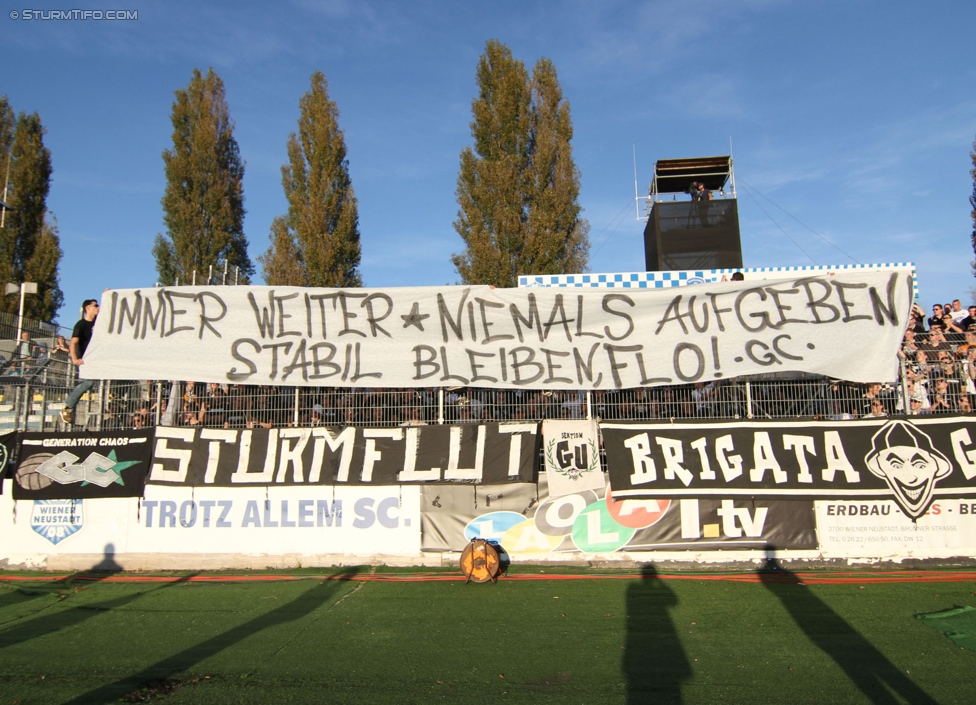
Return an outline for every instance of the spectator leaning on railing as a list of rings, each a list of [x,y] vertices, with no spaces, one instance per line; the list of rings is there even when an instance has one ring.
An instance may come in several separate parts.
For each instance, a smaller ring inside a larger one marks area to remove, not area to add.
[[[916,334],[914,329],[910,328],[906,330],[901,347],[898,352],[899,357],[907,362],[914,361],[918,348],[916,341]]]
[[[950,314],[943,315],[943,331],[948,342],[952,345],[958,345],[962,343],[964,331],[955,322],[953,318]]]
[[[64,376],[66,383],[71,379],[71,373],[73,368],[70,362],[70,350],[64,336],[58,335],[49,356],[51,363],[53,372]]]
[[[950,389],[948,380],[944,377],[938,377],[935,381],[935,390],[932,396],[932,403],[931,405],[932,413],[951,413],[955,411],[955,396]]]
[[[22,375],[27,375],[31,370],[34,361],[43,356],[43,348],[32,340],[28,331],[25,330],[21,332],[20,339],[15,347],[13,357],[15,364],[11,366],[9,374]]]
[[[941,325],[935,325],[929,332],[926,340],[922,348],[931,353],[937,353],[944,350],[945,351],[951,352],[953,348],[947,341]]]

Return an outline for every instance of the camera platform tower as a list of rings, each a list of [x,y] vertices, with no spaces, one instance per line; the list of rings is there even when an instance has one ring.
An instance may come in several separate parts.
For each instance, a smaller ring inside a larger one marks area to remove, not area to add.
[[[650,207],[644,232],[646,271],[701,270],[743,267],[732,156],[707,157],[660,160],[656,161],[648,201]]]

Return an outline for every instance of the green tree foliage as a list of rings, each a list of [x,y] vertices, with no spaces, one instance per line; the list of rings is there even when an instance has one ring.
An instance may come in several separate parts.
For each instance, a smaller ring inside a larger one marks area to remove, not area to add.
[[[0,151],[0,176],[3,180],[0,193],[0,199],[9,205],[13,200],[12,172],[13,168],[12,149],[14,133],[17,125],[16,116],[6,96],[0,96]],[[0,285],[11,280],[14,244],[13,225],[13,211],[9,209],[4,209],[2,216],[4,227],[0,234],[0,280]],[[6,226],[10,222],[10,231]]]
[[[64,300],[60,285],[59,266],[62,256],[56,218],[49,212],[42,225],[41,230],[37,237],[32,255],[24,264],[23,281],[32,281],[38,284],[37,295],[28,295],[25,299],[25,316],[32,317],[38,320],[53,321]]]
[[[167,234],[157,234],[153,250],[161,284],[189,283],[195,271],[198,278],[205,277],[210,267],[237,266],[243,281],[247,281],[254,269],[248,254],[243,225],[245,211],[242,182],[244,171],[221,78],[210,68],[205,76],[195,68],[187,89],[176,90],[171,119],[173,126],[173,148],[163,151],[167,184],[162,203]]]
[[[463,282],[509,287],[516,286],[519,274],[553,274],[583,271],[588,263],[588,222],[580,217],[579,194],[579,174],[572,157],[571,141],[573,133],[569,104],[563,96],[552,61],[543,58],[537,63],[530,78],[522,62],[514,58],[507,46],[491,39],[478,63],[477,76],[480,96],[472,102],[474,146],[465,148],[461,153],[457,192],[459,211],[454,226],[466,245],[465,251],[451,257]]]
[[[9,103],[7,96],[0,96],[0,176],[3,180],[3,185],[0,185],[0,189],[3,189],[6,184],[10,166],[10,155],[13,139],[13,135],[16,125],[16,117],[12,108]],[[0,190],[0,196],[4,192]]]
[[[973,192],[970,197],[972,229],[971,239],[974,252],[976,254],[976,141],[973,142],[973,150],[970,154],[972,166],[971,175],[973,182]],[[976,276],[976,259],[972,264],[974,276]]]
[[[62,255],[56,224],[46,208],[52,170],[50,151],[44,146],[43,137],[46,132],[38,115],[21,113],[16,118],[5,96],[0,98],[0,147],[3,151],[0,163],[0,174],[7,185],[7,196],[4,200],[10,207],[3,216],[3,227],[0,231],[0,287],[9,283],[36,282],[39,292],[25,298],[24,316],[38,320],[52,321],[63,303],[63,295],[60,289],[58,269]],[[4,296],[0,301],[0,311],[17,312],[19,308],[19,296]]]
[[[271,285],[306,286],[308,281],[306,271],[296,246],[294,238],[288,228],[286,218],[282,216],[276,216],[272,222],[270,238],[271,245],[266,253],[257,258],[262,265],[265,282]]]
[[[271,229],[269,250],[260,258],[267,284],[327,287],[353,287],[363,285],[358,269],[361,256],[358,222],[358,203],[351,184],[343,132],[338,126],[339,110],[328,94],[328,83],[320,71],[311,76],[311,89],[301,97],[298,132],[290,135],[287,147],[289,162],[282,167],[282,183],[289,207],[287,216],[276,218]]]
[[[523,273],[554,274],[585,271],[589,253],[589,222],[581,217],[582,209],[578,203],[580,174],[573,160],[571,144],[573,130],[569,105],[563,96],[554,65],[544,57],[535,66],[531,82],[532,92],[533,144],[530,199],[527,237],[522,256],[528,267]]]

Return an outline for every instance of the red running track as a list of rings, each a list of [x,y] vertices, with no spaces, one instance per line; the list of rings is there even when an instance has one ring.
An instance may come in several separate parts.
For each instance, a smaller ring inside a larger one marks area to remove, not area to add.
[[[499,579],[505,581],[611,580],[688,580],[815,585],[893,583],[945,583],[976,582],[976,570],[953,570],[949,571],[853,571],[827,572],[807,571],[801,572],[785,571],[687,574],[689,573],[656,573],[652,575],[611,573],[559,574],[537,574],[519,573],[502,575]],[[241,582],[262,582],[310,580],[319,581],[426,582],[467,580],[463,575],[450,573],[430,573],[388,574],[369,572],[320,575],[261,574],[194,574],[179,576],[128,574],[100,574],[83,572],[59,575],[0,575],[0,583],[84,581],[118,583]]]

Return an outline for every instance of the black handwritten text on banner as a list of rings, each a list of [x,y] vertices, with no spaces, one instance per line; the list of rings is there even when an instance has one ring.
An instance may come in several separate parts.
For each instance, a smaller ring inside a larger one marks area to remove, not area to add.
[[[184,287],[107,291],[81,373],[86,377],[110,379],[189,379],[208,382],[324,386],[422,387],[460,385],[505,388],[601,389],[664,385],[774,371],[805,371],[865,382],[894,379],[897,346],[902,336],[912,297],[912,278],[908,268],[884,272],[860,271],[760,282],[719,282],[669,290],[614,290],[500,289],[474,286],[344,290],[284,287]]]
[[[241,430],[157,427],[149,484],[174,484],[194,486],[317,485],[384,485],[430,483],[496,484],[510,482],[533,482],[537,481],[538,423],[516,424],[480,424],[379,428],[293,428]]]

